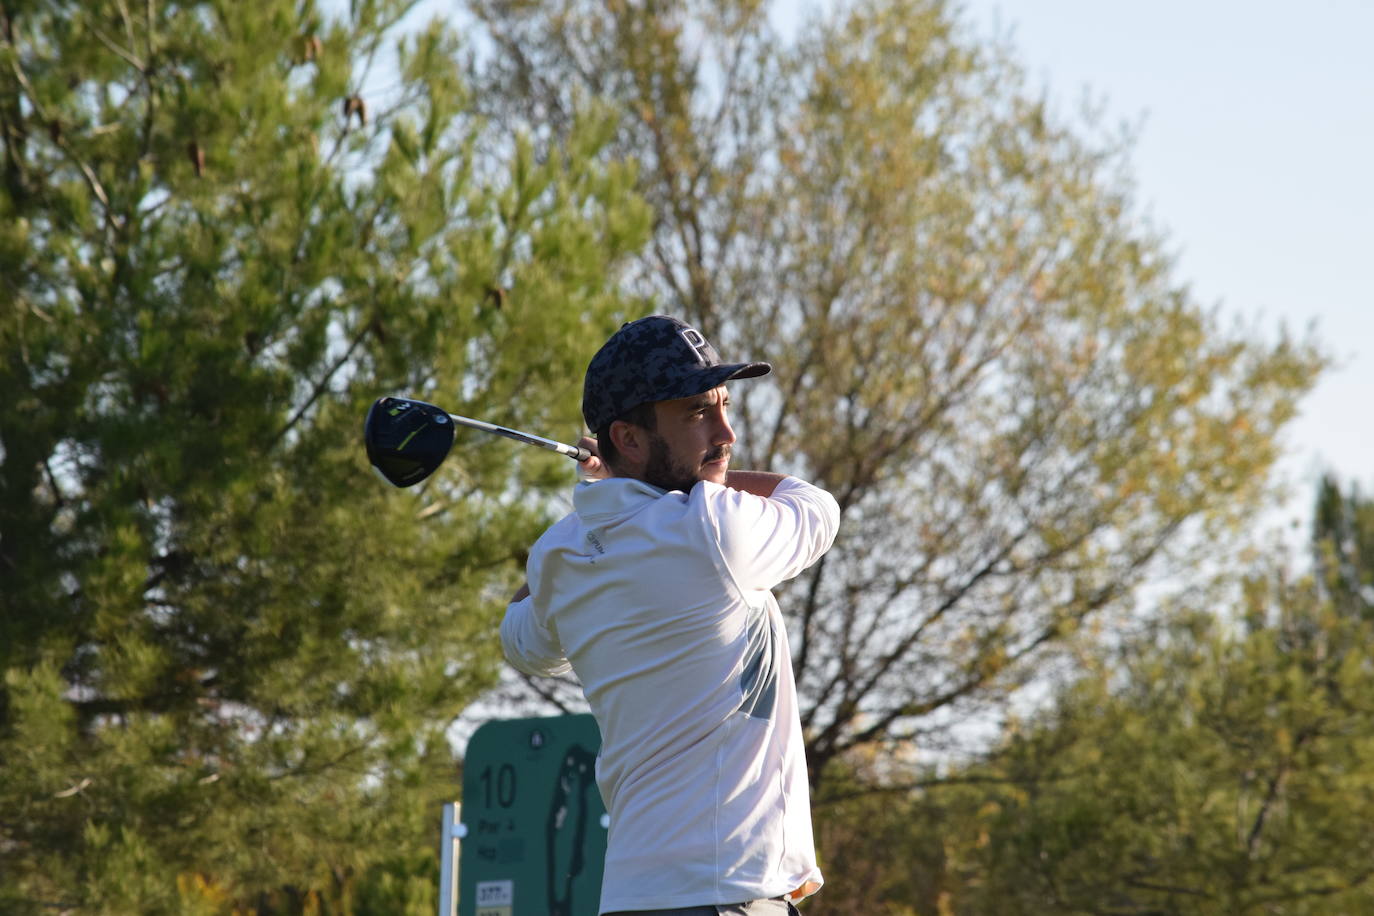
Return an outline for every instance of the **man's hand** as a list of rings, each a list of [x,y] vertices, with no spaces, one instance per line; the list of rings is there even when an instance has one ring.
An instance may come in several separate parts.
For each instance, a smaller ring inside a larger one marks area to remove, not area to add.
[[[614,475],[600,458],[596,439],[585,436],[579,439],[577,445],[588,450],[592,456],[579,464],[578,472],[581,480],[588,481],[594,481],[607,479]]]

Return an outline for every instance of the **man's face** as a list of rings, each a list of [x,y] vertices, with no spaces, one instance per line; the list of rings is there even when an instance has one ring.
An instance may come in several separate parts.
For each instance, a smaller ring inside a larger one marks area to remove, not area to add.
[[[688,491],[699,479],[724,484],[735,435],[727,419],[729,397],[724,385],[700,395],[656,403],[657,430],[650,434],[650,450],[643,477],[645,481],[665,489]]]

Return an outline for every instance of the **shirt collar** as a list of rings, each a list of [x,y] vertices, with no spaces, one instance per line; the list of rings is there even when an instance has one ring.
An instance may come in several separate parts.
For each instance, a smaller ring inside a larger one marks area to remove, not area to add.
[[[637,511],[647,503],[668,494],[664,489],[634,478],[622,477],[613,477],[604,480],[579,482],[574,491],[573,502],[577,514],[589,523],[603,522]],[[685,500],[686,496],[678,491],[671,491]]]

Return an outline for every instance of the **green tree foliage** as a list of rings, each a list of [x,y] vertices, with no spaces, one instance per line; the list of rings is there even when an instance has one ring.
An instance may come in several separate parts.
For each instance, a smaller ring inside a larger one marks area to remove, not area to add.
[[[615,290],[620,261],[644,239],[649,223],[629,169],[597,158],[615,123],[591,108],[572,117],[558,144],[492,127],[473,115],[452,30],[401,23],[409,3],[366,0],[334,14],[309,0],[239,2],[8,0],[0,5],[0,864],[0,911],[125,913],[268,912],[432,912],[438,802],[457,788],[445,728],[496,672],[495,624],[525,549],[547,516],[547,491],[572,479],[565,459],[462,435],[445,469],[417,492],[396,492],[370,475],[359,441],[365,407],[380,393],[415,393],[459,412],[573,436],[584,359],[626,308]]]
[[[946,852],[948,847],[958,848],[970,819],[960,806],[968,800],[950,782],[935,780],[939,791],[928,791],[911,783],[911,773],[922,769],[918,761],[895,762],[892,755],[870,747],[848,753],[829,774],[823,799],[814,806],[814,827],[818,857],[827,881],[823,891],[806,905],[807,916],[949,916],[948,874],[957,860]]]
[[[1166,243],[1136,213],[1127,176],[1129,139],[1103,131],[1095,118],[1065,119],[1029,91],[1009,49],[970,35],[950,6],[937,0],[857,0],[789,37],[771,28],[768,5],[752,0],[686,2],[545,0],[513,4],[473,0],[474,17],[495,50],[474,65],[483,107],[504,118],[562,132],[581,97],[606,99],[621,112],[615,152],[641,162],[641,191],[655,209],[654,233],[629,287],[700,324],[724,353],[773,361],[774,375],[734,391],[742,463],[811,475],[838,495],[846,521],[836,548],[785,594],[814,782],[851,751],[910,739],[924,743],[1016,689],[1089,618],[1129,609],[1139,585],[1160,569],[1176,577],[1262,504],[1279,431],[1323,364],[1311,343],[1223,324],[1175,278]]]
[[[1350,914],[1374,911],[1374,838],[1367,827],[1374,816],[1374,691],[1367,648],[1374,634],[1366,610],[1347,601],[1358,596],[1320,576],[1323,560],[1337,554],[1349,559],[1347,582],[1368,581],[1369,561],[1353,548],[1368,538],[1371,503],[1328,482],[1323,485],[1315,526],[1318,575],[1299,577],[1281,571],[1281,561],[1246,576],[1228,604],[1221,597],[1169,618],[1147,637],[1127,644],[1113,662],[1093,666],[1041,716],[1009,738],[988,767],[973,767],[961,776],[986,781],[979,793],[958,785],[932,794],[941,800],[947,856],[926,858],[921,869],[941,874],[958,913]]]
[[[1321,588],[1346,618],[1374,619],[1374,503],[1362,496],[1357,486],[1353,486],[1348,494],[1342,492],[1337,481],[1328,476],[1320,482],[1312,532],[1315,567]]]

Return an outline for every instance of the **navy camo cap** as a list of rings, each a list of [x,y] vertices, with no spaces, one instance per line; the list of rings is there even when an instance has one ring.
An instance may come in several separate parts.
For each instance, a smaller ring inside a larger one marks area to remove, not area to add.
[[[763,376],[772,369],[764,362],[722,364],[716,351],[698,330],[673,317],[654,315],[624,324],[601,348],[592,359],[585,373],[582,411],[589,430],[598,431],[634,408],[646,403],[688,397],[712,390],[730,379]]]

